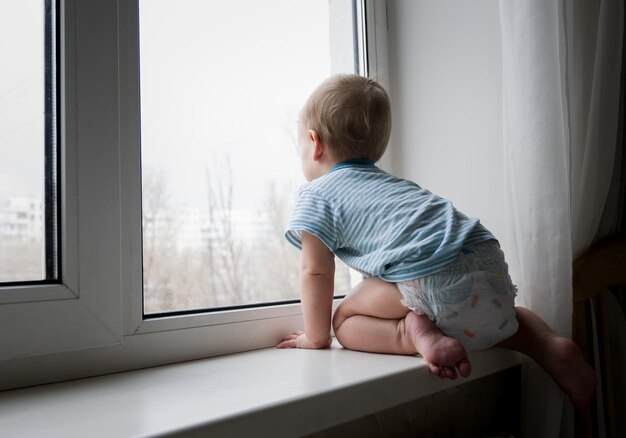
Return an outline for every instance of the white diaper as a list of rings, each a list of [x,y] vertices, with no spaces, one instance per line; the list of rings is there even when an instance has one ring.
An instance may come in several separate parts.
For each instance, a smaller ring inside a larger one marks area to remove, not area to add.
[[[486,349],[511,336],[518,330],[518,324],[515,316],[514,301],[516,294],[516,287],[512,284],[504,257],[497,241],[489,240],[463,249],[455,261],[443,270],[428,276],[397,283],[398,288],[403,296],[403,304],[419,314],[425,314],[447,335],[460,341],[467,351]]]

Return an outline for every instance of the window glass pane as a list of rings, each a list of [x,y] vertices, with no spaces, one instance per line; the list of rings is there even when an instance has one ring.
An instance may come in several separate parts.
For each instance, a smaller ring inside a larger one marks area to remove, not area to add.
[[[314,87],[331,74],[331,42],[329,24],[329,1],[293,0],[219,2],[202,0],[142,0],[140,4],[140,57],[143,201],[144,311],[148,313],[219,307],[298,299],[299,252],[284,239],[283,233],[303,179],[296,136],[298,111]],[[357,276],[341,264],[337,270],[336,293],[346,293]],[[333,64],[353,66],[354,53],[348,53],[349,60],[332,60]]]
[[[38,281],[46,279],[46,246],[44,230],[44,219],[46,132],[46,86],[46,44],[53,44],[46,36],[46,13],[52,6],[41,0],[28,0],[13,2],[4,2],[0,16],[0,57],[2,61],[0,72],[0,282]]]

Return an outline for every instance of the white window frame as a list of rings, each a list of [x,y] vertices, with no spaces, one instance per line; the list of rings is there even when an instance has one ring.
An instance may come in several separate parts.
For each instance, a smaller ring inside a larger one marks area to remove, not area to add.
[[[303,327],[300,304],[288,304],[150,319],[143,319],[142,287],[141,202],[139,110],[138,0],[123,0],[103,2],[85,2],[66,0],[60,2],[61,112],[61,213],[62,283],[57,285],[30,285],[0,288],[0,389],[6,389],[158,365],[272,346],[287,332]],[[331,7],[341,9],[366,6],[367,15],[369,74],[386,85],[386,2],[370,0],[331,0]],[[331,19],[331,32],[344,32],[334,26]]]

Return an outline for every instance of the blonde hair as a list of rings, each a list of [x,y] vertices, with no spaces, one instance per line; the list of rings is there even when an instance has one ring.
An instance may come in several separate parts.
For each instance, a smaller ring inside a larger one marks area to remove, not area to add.
[[[342,161],[353,158],[367,158],[377,161],[381,158],[388,144],[391,128],[391,114],[389,98],[383,87],[374,80],[354,75],[335,75],[326,80],[316,88],[306,102],[300,113],[299,129],[301,134],[309,130],[316,131],[322,143],[329,147],[337,160]]]

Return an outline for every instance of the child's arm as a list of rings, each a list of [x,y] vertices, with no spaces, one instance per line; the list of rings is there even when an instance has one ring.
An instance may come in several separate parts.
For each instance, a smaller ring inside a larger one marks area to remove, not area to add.
[[[302,256],[300,280],[300,290],[304,320],[305,332],[296,332],[286,338],[276,348],[302,348],[317,349],[329,347],[331,341],[330,333],[332,306],[334,291],[334,275],[335,267],[334,256],[319,238],[302,231]]]

